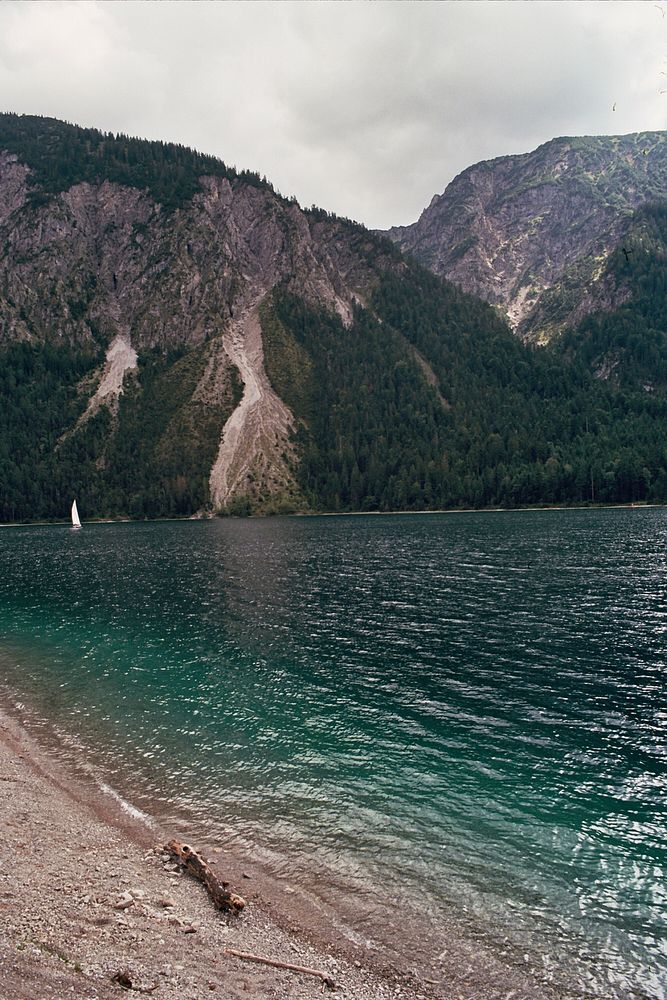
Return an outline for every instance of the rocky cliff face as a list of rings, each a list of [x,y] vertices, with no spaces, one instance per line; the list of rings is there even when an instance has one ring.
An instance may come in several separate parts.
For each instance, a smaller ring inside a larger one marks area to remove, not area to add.
[[[222,427],[210,475],[209,492],[213,509],[223,508],[237,495],[267,497],[298,493],[292,472],[294,418],[274,392],[265,373],[258,308],[277,284],[317,307],[325,307],[349,323],[355,303],[363,301],[377,275],[378,242],[368,233],[322,214],[307,214],[266,187],[247,184],[241,178],[201,177],[198,193],[174,211],[167,211],[144,189],[105,181],[77,183],[46,198],[36,198],[33,173],[17,154],[5,151],[0,154],[0,343],[44,341],[105,350],[105,359],[83,389],[89,399],[74,431],[104,408],[113,416],[137,366],[137,352],[194,352],[201,358],[200,375],[182,409],[229,404],[231,381],[241,382],[242,396]]]
[[[215,336],[277,284],[285,281],[306,298],[334,309],[347,320],[355,301],[362,298],[373,273],[352,250],[343,223],[311,219],[295,204],[286,204],[271,192],[217,178],[202,178],[203,191],[184,209],[169,215],[143,191],[110,183],[77,184],[45,205],[33,209],[27,196],[27,169],[11,154],[0,157],[0,235],[5,248],[0,263],[0,338],[11,339],[37,336],[83,342],[100,334],[107,339],[130,329],[135,347],[196,346]]]
[[[612,137],[553,139],[530,154],[504,157],[479,163],[462,172],[425,210],[414,225],[392,229],[387,233],[401,248],[434,271],[504,310],[514,329],[524,337],[543,341],[596,308],[614,308],[622,302],[624,291],[601,280],[608,257],[622,239],[634,210],[645,204],[664,200],[667,192],[667,132],[654,132]]]

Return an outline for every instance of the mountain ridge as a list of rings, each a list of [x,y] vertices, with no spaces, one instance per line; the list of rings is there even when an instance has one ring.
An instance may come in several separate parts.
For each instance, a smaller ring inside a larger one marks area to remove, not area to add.
[[[452,507],[667,500],[667,458],[661,441],[667,406],[661,384],[651,393],[592,377],[575,344],[565,352],[537,350],[518,339],[491,306],[412,263],[389,239],[318,208],[304,210],[255,174],[237,174],[223,164],[202,175],[202,155],[182,148],[85,130],[52,119],[0,117],[0,520],[63,516],[75,491],[83,515],[148,517],[334,510],[419,510]],[[627,358],[641,380],[646,366],[640,349],[619,329],[609,344],[592,328],[589,343],[604,354]],[[639,286],[653,272],[637,268]]]
[[[641,132],[623,136],[554,138],[528,153],[500,157],[474,164],[459,174],[440,195],[436,195],[414,224],[386,231],[400,247],[430,269],[503,310],[513,328],[524,338],[544,342],[582,317],[588,311],[583,295],[599,276],[605,262],[623,234],[624,223],[636,208],[667,197],[667,132]],[[545,312],[542,300],[545,293],[556,294],[558,287],[573,281],[574,274],[583,291],[579,302],[555,324]]]

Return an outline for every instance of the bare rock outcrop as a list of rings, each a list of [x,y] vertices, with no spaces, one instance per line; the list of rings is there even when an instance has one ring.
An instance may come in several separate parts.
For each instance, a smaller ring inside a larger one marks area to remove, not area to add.
[[[606,289],[595,287],[611,250],[616,246],[634,209],[663,197],[667,187],[667,132],[651,132],[621,136],[554,139],[528,154],[502,157],[476,164],[459,174],[440,196],[435,196],[415,224],[388,230],[388,235],[404,250],[426,266],[470,292],[503,309],[513,329],[528,339],[547,339],[567,322],[574,322],[592,308],[605,307]]]

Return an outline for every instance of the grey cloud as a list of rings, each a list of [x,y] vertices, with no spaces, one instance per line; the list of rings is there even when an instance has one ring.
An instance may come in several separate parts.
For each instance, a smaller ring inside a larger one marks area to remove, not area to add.
[[[0,88],[5,109],[56,116],[86,125],[190,144],[234,164],[266,174],[282,192],[378,227],[411,222],[458,171],[479,159],[528,150],[558,134],[609,134],[666,126],[667,96],[658,94],[667,66],[667,20],[649,3],[554,2],[332,3],[112,3],[102,2],[3,3],[0,7]]]

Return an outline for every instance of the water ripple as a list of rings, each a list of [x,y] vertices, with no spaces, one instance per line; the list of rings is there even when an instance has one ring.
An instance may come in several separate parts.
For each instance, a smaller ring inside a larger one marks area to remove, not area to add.
[[[387,906],[418,896],[434,927],[446,912],[501,951],[513,942],[548,979],[567,971],[573,996],[663,999],[667,984],[665,921],[667,704],[664,680],[667,619],[667,512],[632,510],[90,526],[74,536],[60,528],[21,529],[0,534],[0,614],[4,681],[44,707],[44,713],[88,747],[109,784],[131,800],[182,806],[201,830],[216,828],[222,843],[243,844],[273,872],[306,881],[312,871],[339,893],[344,882],[366,899],[379,887]],[[355,933],[368,933],[361,915]]]

